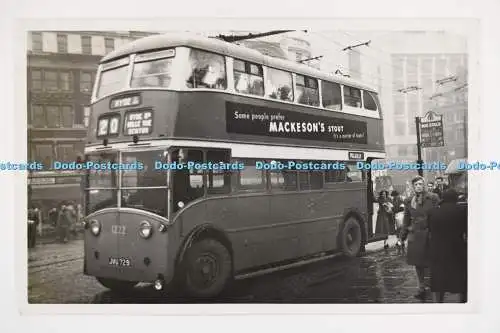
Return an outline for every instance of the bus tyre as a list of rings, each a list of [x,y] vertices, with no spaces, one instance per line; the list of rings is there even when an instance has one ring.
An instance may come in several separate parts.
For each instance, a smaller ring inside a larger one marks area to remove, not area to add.
[[[214,297],[220,294],[224,289],[232,276],[232,261],[231,256],[227,248],[219,242],[213,239],[202,239],[191,246],[187,252],[184,261],[184,270],[182,281],[184,291],[190,296],[203,298]]]
[[[345,221],[341,234],[340,241],[341,250],[346,256],[350,257],[354,257],[358,256],[361,250],[362,246],[362,237],[360,224],[357,219],[351,217]]]
[[[98,282],[105,287],[113,291],[122,292],[124,292],[132,290],[137,284],[137,282],[119,280],[107,278],[103,278],[97,277]]]

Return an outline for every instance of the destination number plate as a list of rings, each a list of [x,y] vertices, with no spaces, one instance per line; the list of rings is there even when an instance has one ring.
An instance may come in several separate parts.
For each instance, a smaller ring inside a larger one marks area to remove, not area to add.
[[[131,260],[127,258],[118,258],[113,257],[109,258],[109,263],[107,263],[111,266],[118,267],[131,267]]]

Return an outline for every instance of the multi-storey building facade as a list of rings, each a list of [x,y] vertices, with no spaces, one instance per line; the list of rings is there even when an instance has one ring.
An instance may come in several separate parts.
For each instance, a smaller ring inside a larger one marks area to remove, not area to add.
[[[423,148],[422,153],[423,161],[440,161],[447,162],[455,158],[465,157],[467,146],[466,138],[467,114],[467,40],[459,35],[444,31],[352,32],[333,31],[317,33],[314,49],[316,53],[326,55],[321,61],[321,69],[330,72],[338,71],[377,87],[384,114],[384,130],[388,160],[416,161],[417,155],[415,116],[424,116],[430,110],[443,116],[445,148]],[[408,173],[397,171],[390,173],[395,183],[404,184],[415,172]],[[455,79],[441,84],[440,80],[454,76]],[[425,172],[426,178],[432,178],[437,174]],[[399,91],[412,86],[417,90]],[[362,44],[370,41],[369,47]],[[361,45],[351,49],[347,47]]]
[[[407,160],[415,161],[417,159],[416,130],[415,117],[421,117],[430,111],[442,116],[445,147],[422,148],[422,157],[424,161],[440,161],[446,163],[455,158],[466,157],[467,95],[466,76],[463,74],[467,66],[467,55],[459,53],[445,54],[394,54],[391,59],[395,69],[393,73],[393,82],[395,89],[393,96],[393,112],[392,135],[387,147],[388,152],[392,159]],[[415,86],[418,90],[402,93],[398,90]],[[432,178],[441,173],[437,172],[427,172],[428,178]]]
[[[35,160],[44,163],[45,169],[41,172],[35,172],[30,176],[31,190],[31,198],[40,206],[52,206],[63,200],[80,201],[79,177],[57,177],[62,173],[50,171],[53,161],[75,161],[77,154],[83,152],[83,141],[85,137],[91,93],[99,60],[102,56],[123,44],[144,36],[150,33],[131,32],[63,31],[33,31],[28,34],[27,53],[28,160]]]

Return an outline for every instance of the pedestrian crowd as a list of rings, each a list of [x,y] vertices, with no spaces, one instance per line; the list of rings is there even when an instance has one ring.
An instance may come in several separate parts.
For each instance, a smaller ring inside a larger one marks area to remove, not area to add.
[[[78,207],[72,202],[61,202],[58,207],[55,207],[49,210],[46,219],[48,220],[48,224],[54,227],[56,232],[56,239],[62,243],[67,243],[71,237],[71,234],[74,233],[76,225],[78,221]],[[28,209],[28,247],[33,248],[36,243],[37,227],[42,224],[43,216],[42,211],[37,207],[33,206]]]
[[[379,192],[377,201],[379,205],[375,234],[391,234],[399,236],[396,246],[400,252],[406,254],[407,263],[415,267],[418,283],[418,291],[415,297],[421,301],[426,301],[430,288],[434,302],[443,302],[446,293],[460,294],[460,302],[466,302],[467,294],[467,209],[465,205],[458,204],[459,195],[454,189],[448,188],[442,177],[436,177],[435,182],[429,181],[425,187],[425,178],[418,176],[411,180],[412,191],[403,198],[397,190],[390,193],[385,190]],[[430,287],[425,281],[426,272],[430,273]],[[384,240],[384,248],[388,248],[387,240]]]

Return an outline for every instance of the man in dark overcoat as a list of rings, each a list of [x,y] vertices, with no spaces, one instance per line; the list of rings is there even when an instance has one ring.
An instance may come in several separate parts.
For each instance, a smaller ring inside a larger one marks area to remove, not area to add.
[[[402,241],[408,240],[407,251],[407,263],[415,267],[418,280],[418,293],[414,296],[423,301],[426,295],[425,282],[425,270],[429,265],[429,242],[428,219],[428,212],[439,204],[439,197],[435,194],[425,190],[425,182],[423,177],[418,176],[412,179],[414,194],[405,200],[405,213],[401,236]]]
[[[443,198],[439,208],[432,209],[429,213],[430,251],[431,289],[433,293],[434,301],[442,303],[446,292],[455,293],[460,294],[462,303],[466,301],[467,285],[467,245],[466,241],[467,229],[467,207],[462,205],[457,205],[458,197],[458,193],[453,189],[448,189],[443,192]]]

